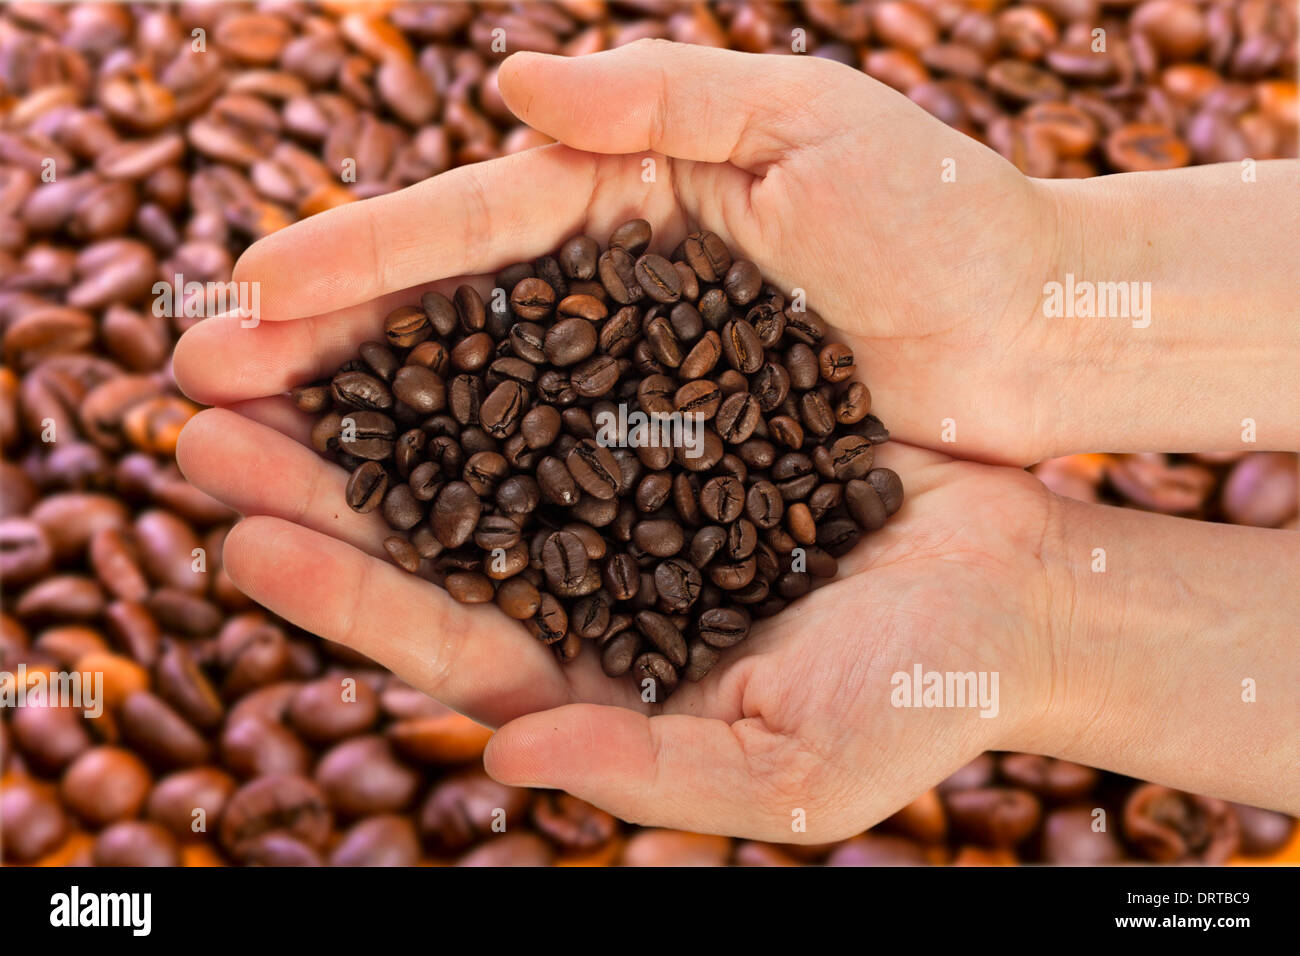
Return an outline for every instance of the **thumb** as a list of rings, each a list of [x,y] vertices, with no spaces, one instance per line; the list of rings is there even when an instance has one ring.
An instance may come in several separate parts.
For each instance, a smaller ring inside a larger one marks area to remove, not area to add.
[[[743,720],[731,725],[722,720],[683,715],[647,716],[621,707],[573,704],[520,716],[501,727],[491,738],[484,756],[485,767],[492,777],[509,785],[563,789],[624,819],[642,824],[790,842],[792,807],[809,805],[791,797],[773,800],[782,789],[752,773],[753,753],[760,753],[763,767],[780,766],[777,756],[787,740],[765,729],[759,720]]]
[[[603,153],[632,153],[651,150],[676,158],[706,162],[729,162],[751,171],[777,160],[789,149],[805,146],[839,126],[836,87],[860,74],[821,58],[749,54],[655,40],[641,40],[615,50],[573,58],[526,52],[516,53],[502,62],[498,77],[499,89],[508,106],[523,122],[578,150]]]

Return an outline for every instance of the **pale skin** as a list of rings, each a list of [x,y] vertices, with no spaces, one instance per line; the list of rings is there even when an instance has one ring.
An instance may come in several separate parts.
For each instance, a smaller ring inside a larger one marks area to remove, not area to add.
[[[513,111],[560,144],[442,175],[400,193],[327,212],[259,241],[238,262],[235,279],[261,281],[262,324],[245,330],[234,316],[207,319],[186,333],[175,354],[176,379],[195,400],[214,405],[186,427],[177,458],[189,479],[246,516],[227,538],[224,564],[235,583],[265,606],[308,630],[357,649],[459,711],[497,729],[484,756],[489,773],[508,784],[563,788],[633,822],[785,842],[818,842],[845,837],[874,824],[986,749],[1045,753],[1224,798],[1300,813],[1300,724],[1300,540],[1290,533],[1216,526],[1063,501],[1018,467],[1046,456],[1090,449],[1240,449],[1240,434],[1206,414],[1230,398],[1260,421],[1260,447],[1300,446],[1294,369],[1300,366],[1300,333],[1293,319],[1294,270],[1246,227],[1280,210],[1293,247],[1300,226],[1296,163],[1260,164],[1259,199],[1207,201],[1236,168],[1189,170],[1180,186],[1153,174],[1062,186],[1027,179],[1000,158],[868,78],[833,64],[645,42],[575,61],[521,53],[503,64],[499,86]],[[691,228],[709,227],[785,289],[797,285],[852,349],[894,438],[877,458],[904,478],[904,508],[841,563],[839,577],[756,629],[699,684],[684,683],[665,703],[643,704],[633,683],[607,679],[590,649],[566,667],[491,606],[466,607],[385,559],[381,517],[353,514],[342,502],[346,474],[304,445],[310,424],[283,392],[328,373],[381,331],[383,316],[431,285],[443,289],[549,251],[579,232],[605,240],[613,226],[636,214],[656,224],[656,248],[667,253]],[[1042,284],[1071,270],[1082,278],[1151,279],[1172,290],[1194,280],[1219,295],[1145,330],[1079,328],[1041,316]],[[937,671],[998,671],[1000,712],[987,720],[974,710],[893,708],[890,675],[919,665]],[[1185,361],[1191,336],[1221,357],[1222,368]],[[1186,228],[1200,215],[1229,216],[1240,231]],[[1137,261],[1116,244],[1138,228],[1151,243]],[[1131,205],[1168,191],[1135,225]],[[1086,237],[1109,228],[1120,238],[1094,250]],[[943,159],[956,159],[957,183],[939,182]],[[940,441],[941,419],[955,419],[958,442]],[[1216,288],[1204,263],[1231,260]],[[1095,548],[1107,549],[1107,572],[1091,571]],[[1245,678],[1258,682],[1257,702],[1241,701]],[[1263,359],[1257,343],[1272,341],[1282,357]],[[645,157],[656,160],[654,182],[642,181]]]

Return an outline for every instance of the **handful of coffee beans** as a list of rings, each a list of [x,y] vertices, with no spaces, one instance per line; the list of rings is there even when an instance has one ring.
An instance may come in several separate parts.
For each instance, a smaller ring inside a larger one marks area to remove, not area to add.
[[[852,349],[826,339],[824,320],[764,281],[755,263],[735,259],[716,233],[694,232],[667,258],[652,252],[650,223],[636,218],[616,228],[604,251],[587,235],[568,240],[556,254],[502,269],[487,303],[471,285],[461,285],[451,298],[433,291],[385,318],[385,342],[369,342],[329,380],[294,390],[298,407],[321,415],[312,432],[314,448],[351,470],[346,503],[357,512],[380,511],[395,533],[384,545],[399,566],[443,585],[458,602],[495,603],[568,662],[593,640],[610,677],[633,673],[647,700],[664,700],[683,677],[699,681],[719,659],[720,651],[746,639],[752,618],[773,615],[837,571],[837,559],[900,507],[903,490],[895,472],[873,467],[874,450],[889,434],[870,410],[870,392],[855,380]]]

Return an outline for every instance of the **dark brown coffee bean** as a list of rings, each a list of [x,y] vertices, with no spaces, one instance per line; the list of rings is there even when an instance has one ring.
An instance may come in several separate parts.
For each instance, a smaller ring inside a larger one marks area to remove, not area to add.
[[[645,254],[635,261],[634,274],[637,283],[649,298],[661,303],[672,303],[681,299],[682,287],[681,278],[668,260],[655,254]]]
[[[877,491],[885,507],[886,515],[892,515],[898,511],[903,501],[903,487],[898,474],[887,468],[874,468],[867,474],[866,479]]]
[[[701,510],[710,520],[724,524],[728,524],[739,517],[745,505],[745,491],[740,481],[727,477],[715,477],[706,482],[701,491],[700,504]]]
[[[398,401],[423,415],[431,415],[446,408],[446,390],[442,378],[434,371],[419,365],[407,365],[396,371],[393,379],[392,392]]]
[[[666,616],[650,611],[641,611],[634,618],[636,628],[646,641],[655,648],[675,667],[685,667],[687,658],[687,650],[685,641],[680,631]]]
[[[483,331],[486,324],[486,311],[481,298],[476,290],[471,285],[463,284],[457,287],[453,296],[453,302],[461,328],[465,332],[471,335]]]
[[[758,295],[762,287],[762,277],[756,265],[746,260],[736,260],[729,268],[723,280],[723,288],[729,301],[735,306],[744,306],[750,304]]]
[[[444,295],[436,291],[431,290],[421,295],[420,306],[435,334],[444,338],[451,335],[457,326],[458,319],[455,305]],[[402,343],[394,342],[397,346]]]
[[[717,648],[727,648],[743,641],[748,634],[750,623],[749,615],[740,608],[730,607],[719,607],[704,611],[697,620],[696,629],[700,639],[710,646]]]
[[[612,677],[621,677],[630,670],[640,651],[641,642],[637,634],[629,630],[624,630],[608,640],[601,649],[601,666],[606,675]]]
[[[341,373],[333,379],[331,385],[333,397],[339,404],[352,408],[380,411],[391,409],[393,404],[393,396],[383,381],[375,377],[359,371]]]
[[[396,309],[385,318],[384,326],[385,336],[392,345],[399,348],[410,348],[430,337],[434,330],[429,317],[422,308],[404,306]]]
[[[541,278],[528,277],[518,282],[510,293],[510,305],[517,316],[528,321],[536,321],[545,319],[554,311],[557,299],[555,289]]]
[[[703,582],[699,570],[688,562],[674,558],[660,563],[656,568],[654,574],[655,586],[662,608],[669,613],[684,613],[698,600]]]
[[[525,412],[528,396],[523,386],[513,381],[506,381],[498,385],[483,402],[479,412],[479,419],[484,429],[495,438],[504,438],[513,433],[518,426]]]
[[[702,281],[712,283],[720,281],[727,275],[732,263],[731,255],[725,244],[715,233],[705,231],[689,235],[683,245],[683,255],[686,262]]]
[[[632,673],[642,694],[642,699],[651,702],[661,702],[667,699],[677,687],[678,675],[671,662],[660,653],[648,652],[640,655],[633,663]]]
[[[599,254],[599,247],[595,240],[586,236],[577,236],[564,243],[557,257],[565,276],[571,279],[591,280],[596,274],[596,265]]]
[[[754,328],[744,319],[729,321],[722,331],[721,336],[723,354],[732,368],[744,374],[751,374],[758,371],[764,360],[762,347]]]
[[[640,256],[649,245],[652,235],[651,225],[644,219],[632,219],[621,224],[611,234],[608,245],[612,248],[622,249],[634,256]]]
[[[459,481],[452,481],[445,485],[436,498],[430,517],[431,527],[439,542],[447,548],[457,548],[464,544],[472,535],[481,514],[481,502],[478,496],[467,483]]]
[[[620,470],[617,461],[608,449],[601,446],[591,439],[585,439],[574,446],[566,457],[565,463],[574,480],[587,494],[599,499],[611,499],[616,495],[619,485]]]
[[[720,437],[729,444],[741,444],[753,434],[761,419],[761,409],[759,401],[748,392],[737,392],[728,396],[721,404],[714,423]]]

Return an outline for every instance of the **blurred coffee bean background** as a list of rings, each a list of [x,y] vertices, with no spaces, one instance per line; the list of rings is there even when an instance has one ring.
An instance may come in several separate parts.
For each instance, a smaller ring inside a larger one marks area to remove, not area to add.
[[[870,832],[831,846],[782,846],[629,826],[568,795],[502,788],[478,764],[489,733],[354,654],[303,632],[250,603],[221,571],[222,540],[236,516],[183,481],[172,459],[179,430],[197,409],[171,384],[169,349],[193,319],[155,316],[151,288],[157,280],[227,281],[238,254],[256,238],[332,206],[392,191],[451,168],[538,146],[548,139],[515,123],[498,94],[495,70],[508,51],[588,54],[646,37],[842,61],[900,90],[943,121],[988,144],[1030,175],[1064,177],[1297,155],[1296,6],[1288,0],[897,0],[797,3],[568,0],[556,3],[6,4],[0,11],[0,447],[1,679],[73,669],[104,674],[106,707],[101,717],[41,705],[5,709],[0,726],[0,859],[9,864],[187,865],[640,864],[842,865],[1231,861],[1300,861],[1300,839],[1290,818],[1032,755],[986,754]],[[1062,495],[1212,521],[1297,528],[1297,455],[1247,452],[1217,455],[1084,455],[1042,463],[1034,472]],[[355,161],[356,182],[340,177],[345,159]],[[492,832],[496,811],[505,810],[507,832]],[[355,680],[355,702],[341,699],[345,679]]]

